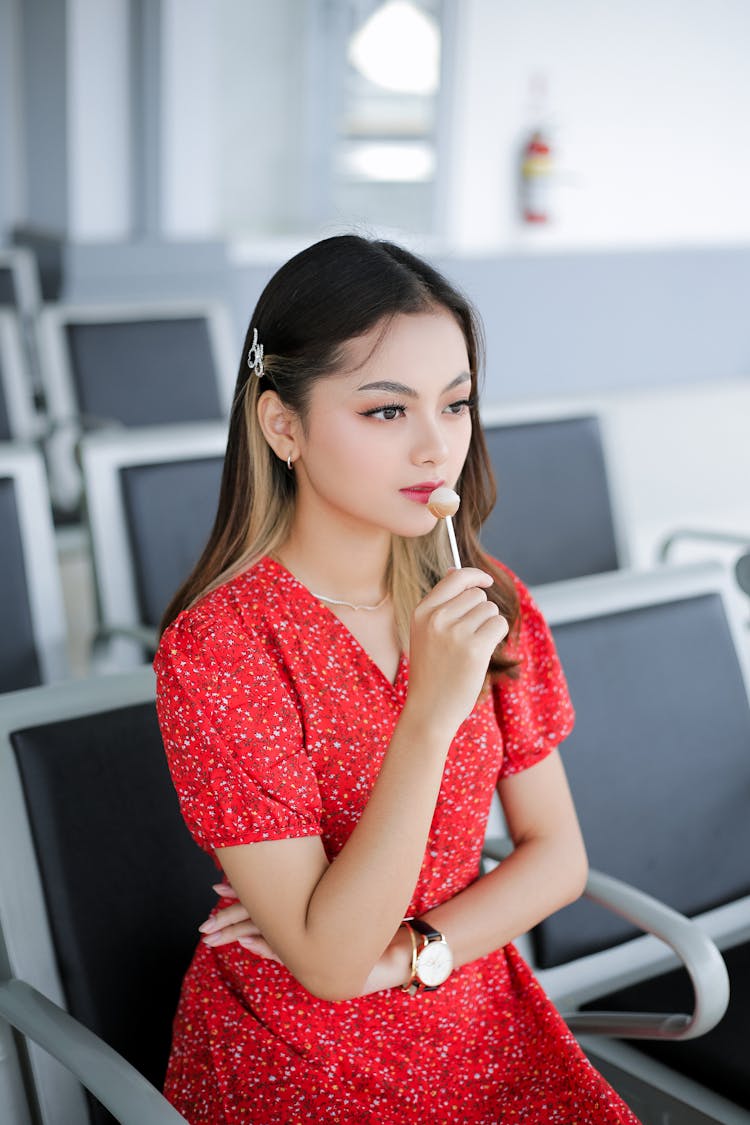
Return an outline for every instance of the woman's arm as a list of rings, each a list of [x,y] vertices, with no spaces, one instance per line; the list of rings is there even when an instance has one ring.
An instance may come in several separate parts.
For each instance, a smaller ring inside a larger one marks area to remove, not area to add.
[[[515,852],[496,869],[444,904],[423,915],[437,929],[447,935],[457,968],[507,944],[556,910],[577,898],[583,890],[587,872],[587,858],[559,752],[553,752],[543,762],[501,781],[498,786],[509,830],[516,846]],[[205,932],[209,944],[224,944],[239,939],[260,956],[276,956],[241,904],[227,908]],[[373,968],[360,991],[364,993],[401,985],[409,979],[412,946],[406,932],[399,930]]]
[[[555,750],[540,763],[500,781],[498,788],[511,838],[516,846],[514,852],[495,869],[446,902],[421,916],[445,936],[453,953],[455,969],[510,943],[550,914],[578,898],[583,891],[588,871],[586,852],[560,755]],[[405,983],[410,974],[411,944],[403,930],[397,933],[364,987],[365,993]]]
[[[587,856],[559,751],[554,751],[538,764],[501,780],[498,789],[510,835],[515,845],[515,851],[495,869],[449,901],[423,915],[434,927],[445,934],[454,954],[454,963],[458,966],[476,959],[512,941],[558,909],[578,898],[583,891],[588,873]]]
[[[461,722],[469,714],[478,695],[492,651],[507,632],[507,625],[480,588],[491,584],[491,576],[468,568],[448,574],[416,608],[412,630],[410,680],[408,697],[367,805],[348,841],[335,860],[329,864],[319,837],[285,839],[217,849],[218,861],[261,934],[291,972],[311,992],[330,1001],[361,995],[375,966],[394,937],[417,882],[449,746]]]

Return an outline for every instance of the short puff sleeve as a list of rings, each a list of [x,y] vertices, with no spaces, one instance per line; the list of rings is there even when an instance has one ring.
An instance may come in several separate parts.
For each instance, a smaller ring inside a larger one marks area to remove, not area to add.
[[[510,776],[538,763],[556,748],[572,732],[575,717],[566,682],[549,627],[527,588],[517,577],[513,576],[519,596],[520,607],[520,627],[508,642],[508,652],[521,661],[516,680],[504,676],[493,685],[494,706],[503,741],[504,753],[500,777]]]
[[[168,763],[185,822],[199,845],[209,852],[218,847],[320,834],[321,800],[315,771],[305,751],[302,724],[295,693],[271,639],[258,636],[238,621],[200,613],[201,606],[182,614],[164,634],[154,662],[157,679],[157,711]]]

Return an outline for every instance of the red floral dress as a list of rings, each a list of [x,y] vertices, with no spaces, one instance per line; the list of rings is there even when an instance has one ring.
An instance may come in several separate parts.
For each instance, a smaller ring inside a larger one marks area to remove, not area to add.
[[[200,943],[185,979],[175,1023],[165,1094],[192,1125],[234,1125],[238,1123],[412,1123],[544,1123],[638,1125],[634,1116],[590,1064],[512,944],[457,970],[439,990],[413,997],[398,988],[347,1001],[329,1002],[311,996],[280,963],[260,958],[234,943],[214,949]],[[169,764],[188,828],[204,850],[271,839],[320,835],[330,860],[342,849],[366,803],[406,696],[409,670],[404,656],[392,685],[342,623],[281,565],[266,557],[249,570],[204,598],[166,630],[156,657],[158,714]],[[519,583],[523,623],[517,643],[524,662],[522,674],[479,702],[452,742],[411,911],[417,915],[452,897],[476,879],[490,800],[498,778],[539,763],[571,730],[574,715],[549,632],[525,587]]]

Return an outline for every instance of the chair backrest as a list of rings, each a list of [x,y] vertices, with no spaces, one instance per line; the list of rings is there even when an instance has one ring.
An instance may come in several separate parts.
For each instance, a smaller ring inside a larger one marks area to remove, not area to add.
[[[227,311],[217,303],[174,303],[161,305],[113,305],[94,307],[57,306],[45,308],[39,319],[39,350],[41,370],[51,422],[59,428],[58,441],[51,443],[48,451],[55,499],[61,507],[72,507],[78,502],[80,486],[73,455],[74,440],[81,431],[105,427],[138,427],[220,420],[228,416],[237,371]]]
[[[68,674],[66,618],[46,479],[42,457],[34,447],[6,443],[0,445],[0,570],[3,586],[0,602],[0,691],[11,691],[62,678]]]
[[[744,642],[733,614],[731,582],[727,570],[711,564],[641,573],[621,573],[551,585],[537,590],[538,601],[552,629],[577,713],[576,727],[561,749],[592,866],[629,882],[689,916],[698,916],[719,945],[732,943],[732,934],[750,922],[750,819],[746,813],[750,782],[750,702]],[[635,932],[626,924],[583,900],[551,916],[533,932],[537,966],[552,969],[629,939]]]
[[[203,421],[226,417],[231,404],[235,364],[226,312],[221,305],[194,303],[81,307],[61,305],[45,308],[40,318],[40,341],[43,373],[53,415],[57,419],[85,418],[99,425],[106,423],[136,426]]]
[[[37,264],[31,251],[25,248],[15,247],[0,250],[0,306],[6,306],[21,315],[30,316],[35,314],[41,304],[40,288]]]
[[[484,432],[498,488],[497,504],[483,526],[480,539],[485,549],[511,567],[526,583],[534,585],[615,570],[627,564],[627,555],[611,487],[600,418],[594,412],[574,415],[550,411],[524,415],[522,411],[487,411],[483,412]]]
[[[163,1081],[179,987],[198,939],[197,927],[216,898],[210,888],[218,873],[211,859],[196,847],[184,826],[167,768],[155,713],[153,673],[145,668],[123,676],[110,676],[4,696],[0,702],[0,934],[9,975],[28,981],[102,1037],[158,1087]],[[85,1120],[83,1095],[76,1081],[29,1044],[44,1124]],[[90,1106],[91,1122],[110,1120],[99,1106]]]
[[[34,394],[32,379],[23,342],[22,327],[15,313],[0,308],[0,441],[30,441],[40,435],[42,427],[35,411],[33,398]]]
[[[84,437],[80,445],[88,519],[101,620],[105,627],[142,625],[157,626],[168,603],[197,560],[207,540],[215,516],[226,441],[226,427],[222,424],[184,426],[93,433]],[[118,646],[124,658],[127,645]]]

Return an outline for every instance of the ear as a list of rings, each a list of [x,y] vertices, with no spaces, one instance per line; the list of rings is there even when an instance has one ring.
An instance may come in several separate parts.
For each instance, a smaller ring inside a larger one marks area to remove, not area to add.
[[[258,400],[257,407],[258,420],[266,441],[279,458],[284,461],[291,455],[293,459],[297,449],[298,418],[296,414],[283,404],[275,390],[265,390]]]

